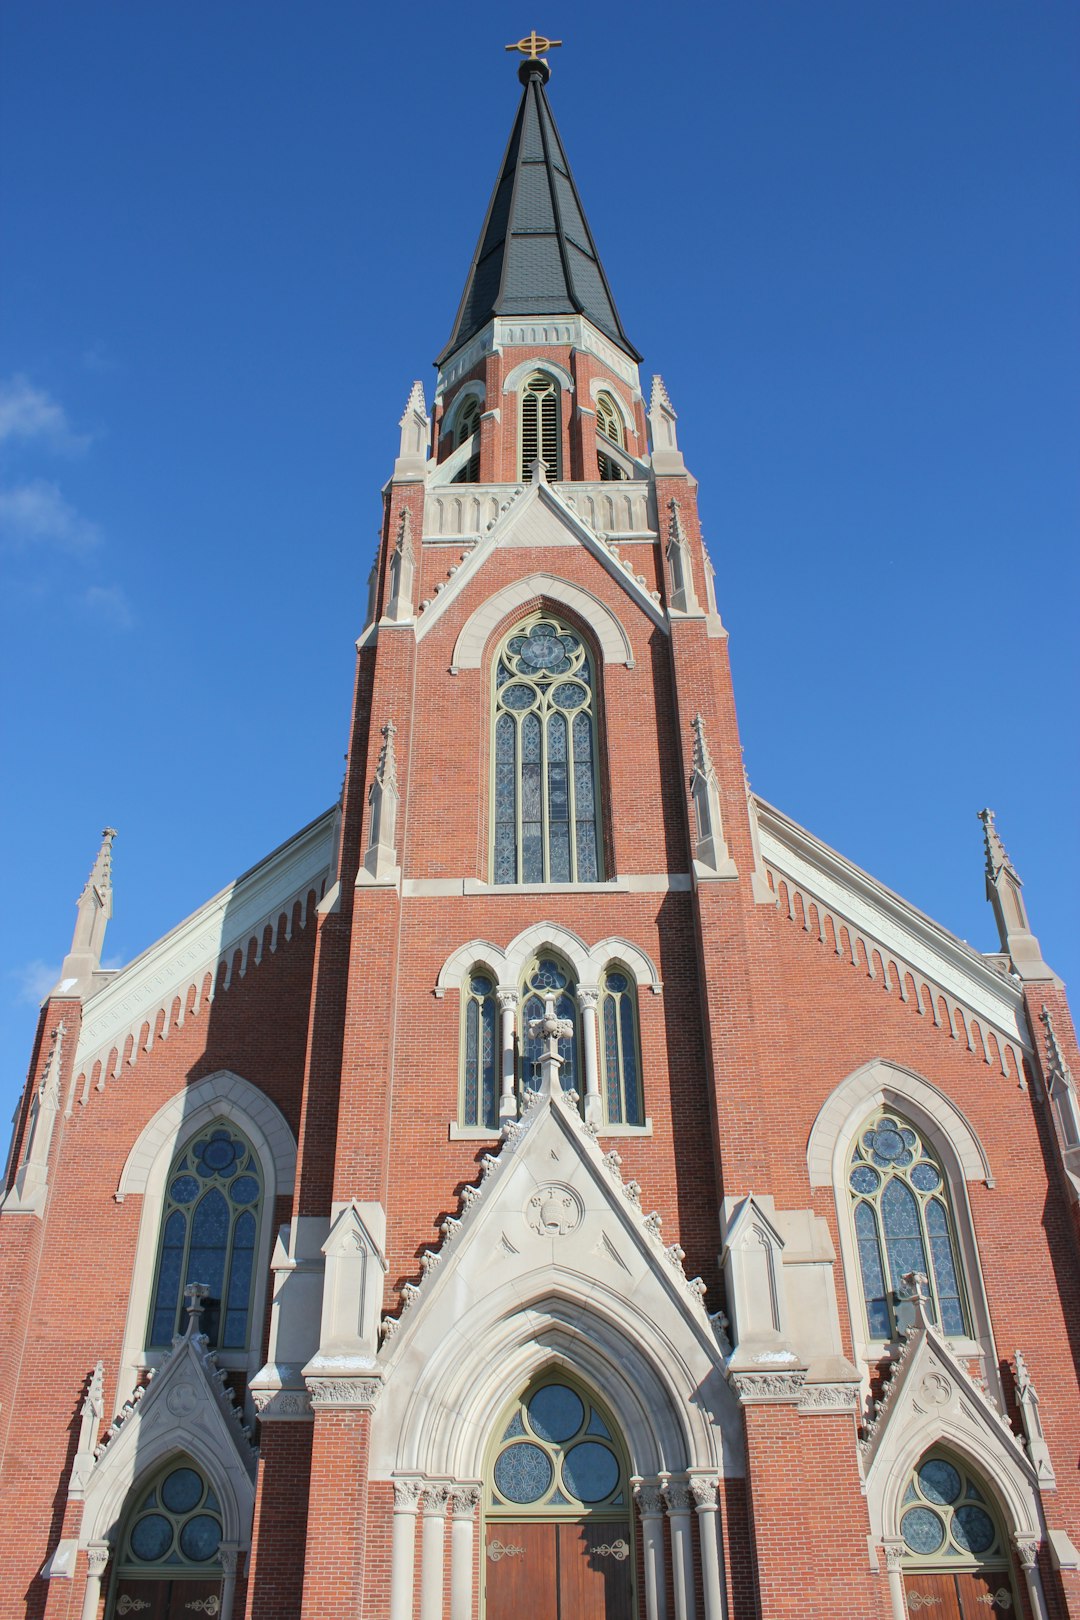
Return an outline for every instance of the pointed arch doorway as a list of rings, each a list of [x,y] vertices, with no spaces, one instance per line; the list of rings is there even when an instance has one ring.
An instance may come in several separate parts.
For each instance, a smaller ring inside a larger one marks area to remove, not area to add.
[[[584,1620],[629,1620],[633,1613],[634,1549],[629,1476],[625,1449],[613,1421],[584,1388],[560,1369],[535,1378],[502,1418],[490,1451],[485,1485],[484,1584],[484,1620]]]
[[[935,1620],[983,1620],[990,1615],[1020,1615],[1007,1541],[994,1506],[981,1481],[975,1478],[959,1457],[935,1448],[918,1461],[904,1491],[900,1523],[905,1604],[909,1615],[931,1610]]]

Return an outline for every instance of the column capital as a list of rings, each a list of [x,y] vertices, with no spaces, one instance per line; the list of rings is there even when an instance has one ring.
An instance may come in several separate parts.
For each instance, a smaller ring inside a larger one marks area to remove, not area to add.
[[[633,1495],[642,1519],[660,1516],[664,1510],[663,1481],[659,1478],[653,1479],[637,1478],[632,1481]]]
[[[422,1509],[424,1517],[445,1517],[452,1493],[451,1485],[444,1483],[425,1483],[422,1488],[423,1505]]]
[[[477,1484],[468,1484],[464,1485],[455,1485],[450,1492],[450,1503],[452,1514],[455,1519],[473,1519],[481,1499],[481,1487]]]
[[[424,1482],[416,1478],[394,1479],[394,1513],[411,1513],[415,1515],[418,1510],[420,1498],[424,1488]]]
[[[663,1495],[669,1515],[689,1512],[693,1504],[693,1500],[690,1487],[685,1480],[668,1480],[662,1487]]]
[[[217,1554],[224,1575],[236,1575],[239,1570],[239,1565],[243,1550],[237,1544],[221,1543]]]
[[[719,1477],[716,1473],[706,1472],[698,1474],[690,1474],[688,1483],[695,1509],[699,1514],[718,1511],[718,1499]]]
[[[92,1576],[101,1576],[107,1567],[111,1552],[111,1547],[107,1541],[90,1542],[86,1548],[88,1563],[88,1573]]]
[[[1040,1541],[1040,1536],[1017,1532],[1013,1538],[1021,1566],[1026,1571],[1031,1570],[1036,1567]]]
[[[496,997],[501,1012],[515,1011],[520,1003],[521,995],[520,989],[516,986],[498,985],[496,989]]]
[[[906,1543],[900,1538],[883,1538],[880,1544],[884,1553],[887,1571],[893,1571],[902,1569],[907,1550]]]
[[[599,987],[587,986],[578,986],[576,993],[577,1004],[582,1011],[595,1010],[599,1002],[600,992]]]

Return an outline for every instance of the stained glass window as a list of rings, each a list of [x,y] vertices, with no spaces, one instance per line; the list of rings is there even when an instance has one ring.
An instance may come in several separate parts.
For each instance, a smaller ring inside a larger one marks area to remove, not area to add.
[[[463,1076],[462,1123],[467,1126],[485,1127],[493,1131],[498,1130],[498,1087],[495,986],[493,979],[483,971],[475,971],[469,977],[463,991]]]
[[[255,1252],[263,1188],[261,1166],[249,1143],[231,1126],[220,1121],[192,1138],[175,1158],[168,1179],[148,1341],[152,1347],[166,1347],[186,1325],[184,1290],[188,1283],[200,1283],[209,1288],[199,1326],[216,1349],[243,1349],[247,1347]]]
[[[626,1517],[628,1495],[624,1460],[609,1426],[584,1393],[562,1380],[548,1377],[527,1389],[503,1426],[492,1470],[488,1496],[488,1511],[559,1513],[580,1517],[585,1513]]]
[[[601,875],[593,671],[589,654],[581,638],[556,621],[539,615],[514,629],[496,661],[494,719],[493,876],[495,884],[598,881]]]
[[[519,1045],[521,1056],[521,1087],[522,1091],[539,1089],[541,1079],[540,1060],[544,1043],[542,1038],[529,1035],[529,1021],[545,1016],[547,995],[552,994],[555,1017],[570,1020],[574,1033],[567,1039],[559,1039],[559,1052],[564,1061],[559,1073],[563,1091],[576,1091],[581,1095],[584,1086],[578,1084],[579,1052],[579,1023],[575,987],[569,970],[555,957],[544,956],[534,959],[527,970],[521,998],[521,1023]]]
[[[119,1565],[143,1576],[154,1572],[145,1566],[157,1566],[163,1576],[183,1566],[195,1566],[211,1575],[219,1573],[217,1556],[223,1533],[221,1506],[213,1490],[199,1469],[191,1461],[174,1459],[150,1487],[141,1492],[121,1547]]]
[[[854,1204],[854,1223],[869,1335],[874,1339],[894,1339],[898,1333],[897,1308],[906,1296],[902,1278],[908,1272],[921,1272],[929,1279],[931,1315],[947,1335],[958,1337],[969,1332],[961,1285],[954,1229],[944,1176],[940,1164],[914,1128],[894,1114],[883,1114],[868,1121],[861,1130],[849,1163],[848,1187]]]
[[[924,1456],[913,1471],[903,1497],[900,1527],[907,1557],[913,1563],[932,1563],[941,1568],[958,1567],[975,1562],[981,1565],[1008,1564],[1008,1552],[993,1510],[980,1484],[973,1479],[959,1460],[933,1452]]]
[[[641,1092],[638,1047],[636,994],[633,980],[622,969],[613,968],[606,973],[602,987],[600,1014],[600,1033],[606,1117],[609,1124],[643,1125],[644,1119]]]

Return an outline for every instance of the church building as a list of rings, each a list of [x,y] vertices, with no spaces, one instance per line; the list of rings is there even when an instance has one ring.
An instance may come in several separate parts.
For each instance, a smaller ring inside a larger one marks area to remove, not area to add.
[[[982,955],[749,790],[728,659],[723,558],[706,550],[674,406],[659,375],[643,381],[547,98],[549,40],[520,41],[521,99],[433,390],[411,386],[383,499],[381,543],[358,633],[349,753],[340,800],[121,969],[100,965],[113,899],[113,831],[108,828],[81,896],[63,975],[44,1002],[0,1206],[0,1620],[796,1620],[1058,1620],[1080,1616],[1080,1060],[1061,981],[1043,959],[1016,870],[990,811],[982,811],[986,881],[1000,948]]]

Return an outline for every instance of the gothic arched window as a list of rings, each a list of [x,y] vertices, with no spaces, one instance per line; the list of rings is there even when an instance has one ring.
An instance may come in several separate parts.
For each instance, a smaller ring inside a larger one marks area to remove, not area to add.
[[[543,372],[535,372],[525,384],[521,396],[521,448],[520,475],[523,481],[530,479],[532,464],[539,459],[544,463],[546,478],[550,483],[561,479],[561,408],[559,387],[551,376]]]
[[[544,955],[533,959],[525,973],[521,999],[521,1022],[519,1046],[521,1057],[521,1091],[538,1090],[541,1079],[540,1060],[544,1043],[542,1038],[533,1038],[529,1033],[530,1020],[544,1017],[547,996],[553,997],[555,1017],[570,1020],[573,1026],[572,1037],[559,1040],[559,1053],[563,1060],[560,1072],[560,1083],[564,1091],[583,1091],[578,1082],[580,1029],[574,982],[570,971],[554,956]]]
[[[959,1457],[935,1449],[921,1457],[908,1479],[900,1505],[899,1527],[902,1540],[905,1608],[909,1614],[944,1605],[944,1615],[1004,1615],[1021,1613],[1012,1580],[1010,1550],[997,1511],[981,1481],[974,1477]]]
[[[463,987],[462,1122],[465,1127],[486,1127],[494,1132],[498,1130],[498,1111],[497,1018],[494,980],[481,966],[471,973]]]
[[[862,1127],[850,1158],[848,1178],[869,1336],[878,1341],[898,1336],[897,1307],[908,1295],[902,1280],[907,1273],[922,1272],[929,1280],[931,1313],[945,1334],[956,1337],[967,1335],[968,1328],[949,1193],[941,1165],[912,1125],[893,1113],[874,1115]]]
[[[189,1140],[174,1159],[166,1187],[148,1343],[153,1347],[170,1346],[173,1336],[183,1330],[184,1290],[188,1283],[202,1283],[208,1290],[200,1326],[214,1348],[244,1349],[248,1342],[254,1259],[264,1181],[259,1160],[246,1140],[232,1125],[218,1121]]]
[[[644,1112],[641,1091],[635,981],[620,967],[612,967],[606,972],[601,988],[600,1023],[603,1063],[604,1104],[607,1124],[644,1125]]]
[[[610,1426],[585,1393],[561,1377],[555,1382],[549,1375],[536,1381],[517,1402],[502,1430],[491,1471],[487,1500],[488,1510],[520,1515],[523,1509],[579,1518],[594,1514],[627,1516],[629,1500],[627,1471],[620,1444]]]
[[[625,438],[622,418],[611,395],[602,392],[596,399],[596,427],[598,435],[621,448],[625,448]],[[597,456],[599,476],[602,481],[619,481],[625,476],[619,462],[598,448]]]
[[[493,876],[495,883],[592,882],[601,879],[595,690],[591,658],[581,638],[556,620],[539,615],[514,629],[495,661]]]
[[[479,430],[481,417],[480,401],[474,395],[467,399],[458,413],[454,433],[454,447],[459,448],[467,443]],[[468,483],[477,482],[479,478],[480,452],[478,447],[452,479],[453,483]]]

